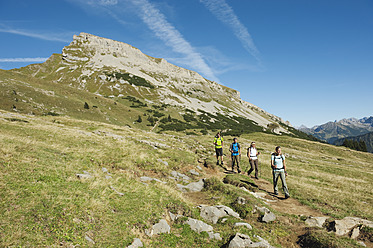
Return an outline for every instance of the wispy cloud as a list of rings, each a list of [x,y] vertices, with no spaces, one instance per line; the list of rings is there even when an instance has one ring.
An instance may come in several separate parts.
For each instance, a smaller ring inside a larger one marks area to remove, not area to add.
[[[188,65],[193,68],[202,73],[207,77],[215,81],[219,81],[215,75],[212,70],[205,61],[200,53],[197,52],[192,46],[172,24],[168,22],[165,16],[152,4],[146,0],[132,0],[132,3],[138,7],[140,11],[138,13],[140,17],[143,21],[154,33],[158,38],[164,41],[167,46],[171,47],[173,51],[184,55]]]
[[[49,58],[36,57],[34,58],[0,58],[0,62],[44,62]]]
[[[236,15],[231,7],[227,4],[225,0],[200,0],[200,2],[204,4],[208,10],[214,14],[218,20],[219,20],[229,27],[233,32],[235,36],[239,39],[245,49],[261,64],[260,53],[255,44],[250,34],[245,26],[241,22]]]
[[[71,38],[73,33],[66,34],[46,33],[42,33],[25,30],[20,29],[16,29],[0,24],[0,32],[5,33],[9,33],[24,36],[35,38],[43,40],[54,41],[63,42],[67,42],[71,41]]]

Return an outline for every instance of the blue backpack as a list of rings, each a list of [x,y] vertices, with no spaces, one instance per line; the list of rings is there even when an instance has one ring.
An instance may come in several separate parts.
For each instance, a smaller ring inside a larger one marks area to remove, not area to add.
[[[239,143],[232,143],[232,149],[233,155],[238,155],[239,149]]]

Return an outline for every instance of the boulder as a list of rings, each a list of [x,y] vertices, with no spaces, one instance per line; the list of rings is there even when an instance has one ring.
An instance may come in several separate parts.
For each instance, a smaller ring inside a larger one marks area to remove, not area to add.
[[[201,179],[197,182],[193,182],[185,186],[180,184],[178,184],[176,185],[179,190],[183,192],[189,192],[187,191],[193,192],[197,192],[201,191],[204,187],[204,179]]]
[[[345,217],[344,219],[340,220],[335,220],[334,222],[334,226],[336,234],[340,236],[349,233],[354,227],[358,225],[362,225],[367,226],[373,228],[373,222],[371,221],[355,217]]]
[[[271,212],[267,213],[267,212],[262,216],[261,221],[267,223],[274,221],[275,219],[276,221],[276,215]]]
[[[169,213],[170,218],[173,222],[174,221],[182,217],[183,217],[183,215],[175,214],[174,214],[170,212]]]
[[[181,180],[186,183],[189,183],[190,179],[191,178],[186,175],[175,171],[172,171],[171,174],[172,177],[169,178],[171,178],[178,181],[182,181]]]
[[[228,248],[240,248],[257,247],[270,248],[274,248],[267,241],[260,237],[255,235],[253,235],[261,241],[257,242],[253,242],[249,236],[244,234],[238,233],[236,233],[235,237],[231,240],[228,246]]]
[[[223,240],[222,239],[220,235],[220,233],[207,232],[209,236],[209,239]]]
[[[236,201],[237,201],[238,204],[243,205],[247,203],[247,200],[246,199],[242,197],[238,197]]]
[[[274,221],[276,218],[275,214],[272,213],[269,209],[265,207],[261,207],[255,206],[253,212],[254,213],[258,211],[261,213],[261,221],[267,223]]]
[[[359,238],[358,237],[360,233],[360,228],[358,227],[356,227],[352,230],[350,238],[351,237],[353,239]]]
[[[187,218],[189,219],[184,223],[187,224],[188,224],[193,231],[200,233],[204,231],[206,232],[210,232],[213,231],[213,227],[210,225],[209,225],[202,221],[191,218]]]
[[[135,238],[132,244],[126,248],[134,248],[143,247],[143,244],[140,239],[136,238]]]
[[[322,228],[323,226],[323,225],[328,218],[329,217],[313,217],[311,216],[306,219],[305,224],[310,227],[317,227]]]
[[[145,229],[145,234],[151,237],[154,235],[156,235],[162,233],[170,233],[170,227],[165,219],[161,219],[158,223],[154,225],[150,228],[146,230]]]
[[[222,205],[217,205],[219,206],[203,206],[202,205],[200,214],[203,219],[211,223],[216,224],[220,218],[227,216],[232,216],[238,218],[240,218],[238,213],[237,213],[230,208],[226,206]]]
[[[246,227],[250,230],[252,230],[252,226],[250,224],[243,222],[238,222],[233,225],[236,227],[245,226]]]

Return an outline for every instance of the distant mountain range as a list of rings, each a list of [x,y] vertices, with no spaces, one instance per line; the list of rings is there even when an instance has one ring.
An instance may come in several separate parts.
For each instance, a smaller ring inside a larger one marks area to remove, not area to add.
[[[369,152],[373,152],[372,146],[373,140],[372,141],[373,135],[370,133],[373,132],[373,116],[358,119],[354,118],[343,119],[339,121],[330,122],[309,128],[302,126],[297,129],[315,137],[321,140],[326,141],[331,144],[341,145],[346,137],[347,138],[352,140],[359,141],[364,140],[367,146]]]

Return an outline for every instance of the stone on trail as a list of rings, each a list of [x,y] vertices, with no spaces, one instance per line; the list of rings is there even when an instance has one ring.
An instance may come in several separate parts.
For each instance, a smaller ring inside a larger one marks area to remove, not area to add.
[[[134,248],[143,247],[143,244],[139,238],[135,238],[132,244],[126,248]]]
[[[235,236],[230,242],[228,248],[242,248],[257,247],[270,248],[274,248],[267,241],[260,237],[256,235],[253,236],[257,238],[261,241],[257,242],[253,242],[249,236],[244,234],[238,233],[237,232]]]
[[[250,230],[252,230],[252,226],[250,224],[243,222],[238,222],[233,225],[236,227],[245,226],[246,227]]]
[[[94,240],[89,237],[90,236],[85,235],[85,239],[90,243],[95,244]]]
[[[313,217],[311,216],[306,219],[305,224],[310,227],[317,227],[322,228],[323,226],[323,225],[328,218],[329,217]]]
[[[220,218],[227,216],[232,216],[238,218],[240,218],[238,213],[237,213],[230,208],[226,206],[222,205],[218,205],[216,206],[202,206],[201,209],[200,216],[205,220],[211,223],[216,224]]]
[[[151,237],[154,235],[155,235],[163,233],[170,233],[170,227],[165,219],[161,219],[158,223],[154,225],[150,228],[145,230],[145,234]]]
[[[197,168],[197,169],[201,171],[202,171],[202,169],[199,165],[195,167]]]

